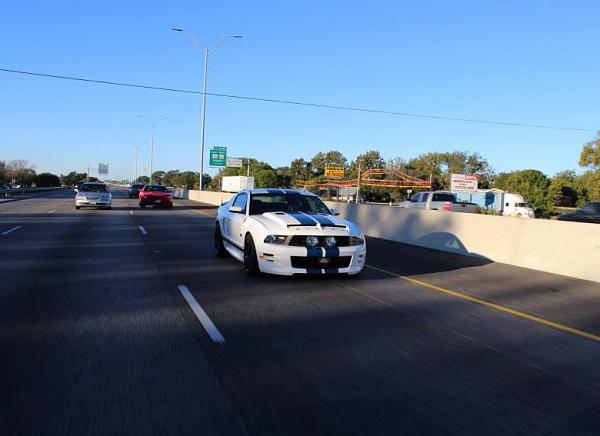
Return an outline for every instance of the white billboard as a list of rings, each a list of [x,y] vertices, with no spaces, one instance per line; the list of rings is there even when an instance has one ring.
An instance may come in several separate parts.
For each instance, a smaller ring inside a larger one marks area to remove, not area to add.
[[[472,193],[477,191],[478,187],[478,177],[476,176],[460,174],[451,174],[451,192],[458,193]]]
[[[234,167],[241,168],[243,165],[243,160],[240,158],[231,157],[227,157],[226,163],[226,167]]]
[[[108,174],[109,172],[109,168],[108,164],[99,163],[98,166],[98,174]]]

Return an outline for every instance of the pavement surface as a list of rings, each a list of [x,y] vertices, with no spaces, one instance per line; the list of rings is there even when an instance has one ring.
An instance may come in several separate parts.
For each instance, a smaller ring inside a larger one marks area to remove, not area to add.
[[[215,207],[178,199],[173,209],[141,209],[121,191],[114,191],[113,210],[73,209],[73,193],[66,191],[0,205],[0,433],[8,435],[205,434],[257,435],[318,434],[453,434],[600,435],[600,284],[369,238],[367,266],[360,278],[272,277],[245,278],[241,264],[231,258],[216,259],[212,250]]]

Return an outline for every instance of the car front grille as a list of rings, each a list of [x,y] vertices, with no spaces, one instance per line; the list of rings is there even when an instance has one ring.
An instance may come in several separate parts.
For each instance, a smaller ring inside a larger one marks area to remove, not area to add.
[[[341,268],[345,268],[349,267],[351,260],[351,256],[328,257],[329,261],[327,264],[319,263],[319,259],[324,259],[321,257],[311,257],[291,256],[291,264],[293,268],[311,268],[318,269]]]
[[[309,235],[296,235],[291,238],[289,245],[292,246],[306,246],[306,240]],[[337,241],[336,247],[345,247],[350,245],[350,238],[347,236],[340,236],[330,235],[335,237]],[[318,236],[319,240],[319,245],[317,246],[325,247],[325,240],[328,235],[323,236]]]

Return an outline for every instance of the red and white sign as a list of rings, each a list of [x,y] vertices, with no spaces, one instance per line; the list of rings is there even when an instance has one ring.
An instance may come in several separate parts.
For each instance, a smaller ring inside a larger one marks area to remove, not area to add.
[[[476,176],[460,174],[451,174],[451,192],[458,193],[469,193],[476,192],[478,188],[478,177]]]

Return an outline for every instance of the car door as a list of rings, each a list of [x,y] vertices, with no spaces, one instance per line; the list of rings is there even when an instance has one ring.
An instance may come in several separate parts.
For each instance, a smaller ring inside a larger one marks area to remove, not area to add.
[[[246,218],[248,199],[248,194],[244,192],[237,195],[231,205],[231,207],[238,207],[242,210],[239,212],[233,212],[229,209],[226,215],[224,221],[226,236],[232,243],[238,246],[238,248],[243,248],[243,241],[242,226]]]

